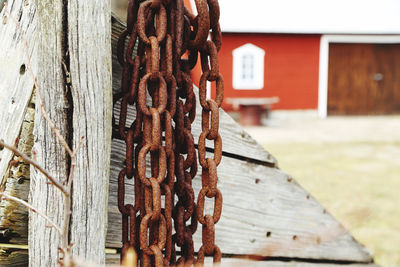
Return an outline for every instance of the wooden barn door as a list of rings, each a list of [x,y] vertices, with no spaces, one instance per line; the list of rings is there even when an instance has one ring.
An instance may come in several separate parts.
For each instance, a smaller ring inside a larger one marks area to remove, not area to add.
[[[400,44],[355,44],[333,43],[329,47],[328,101],[328,115],[358,115],[381,114],[391,114],[400,113]]]

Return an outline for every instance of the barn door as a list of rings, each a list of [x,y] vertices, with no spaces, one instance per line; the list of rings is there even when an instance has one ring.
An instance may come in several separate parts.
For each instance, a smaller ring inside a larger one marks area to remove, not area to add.
[[[360,115],[383,114],[391,114],[400,113],[400,44],[352,44],[334,43],[329,45],[328,103],[328,115]]]

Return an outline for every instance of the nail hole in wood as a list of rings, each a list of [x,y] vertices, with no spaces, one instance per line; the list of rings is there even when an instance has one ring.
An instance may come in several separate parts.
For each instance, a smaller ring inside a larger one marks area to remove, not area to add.
[[[307,195],[306,198],[309,199],[310,199],[310,195]]]
[[[26,70],[26,68],[25,64],[22,64],[20,67],[19,74],[20,72],[20,76],[21,75],[25,74]]]
[[[253,243],[257,240],[255,239],[251,239],[250,242]]]
[[[292,180],[291,176],[290,178],[289,176],[287,179],[288,182],[291,182]]]
[[[8,17],[6,15],[3,20],[3,24],[6,24],[7,23]]]
[[[270,237],[272,233],[269,231],[266,233],[266,237],[269,238]]]
[[[258,178],[257,179],[256,177],[255,182],[257,185],[260,181],[260,179]]]
[[[0,150],[1,152],[4,148],[4,147],[0,145]],[[4,139],[0,139],[0,142],[4,143]]]
[[[297,238],[297,235],[295,235],[291,238],[294,240],[298,239]]]

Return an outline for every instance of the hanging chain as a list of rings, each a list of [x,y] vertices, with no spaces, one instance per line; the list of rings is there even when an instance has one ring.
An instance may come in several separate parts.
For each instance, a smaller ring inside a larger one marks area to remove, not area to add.
[[[217,54],[221,45],[221,33],[219,23],[219,6],[217,0],[195,0],[198,16],[193,15],[184,5],[183,0],[128,0],[127,29],[121,33],[118,43],[118,59],[123,68],[121,87],[121,94],[115,97],[114,105],[120,100],[119,134],[126,144],[126,154],[125,167],[120,171],[118,179],[118,207],[122,215],[122,258],[129,247],[133,247],[138,254],[141,266],[190,266],[196,262],[203,263],[205,255],[214,256],[214,262],[220,262],[221,252],[214,240],[214,228],[221,216],[222,204],[222,195],[217,186],[217,168],[222,158],[222,141],[218,132],[219,122],[219,108],[223,99],[223,79],[219,71]],[[192,181],[197,173],[197,157],[191,127],[196,115],[196,100],[190,75],[190,71],[196,64],[200,53],[202,72],[199,87],[200,103],[202,107],[202,131],[198,144],[198,154],[199,162],[202,167],[202,187],[196,204]],[[202,245],[195,261],[193,238],[198,222],[202,225]],[[125,191],[126,179],[134,179],[134,204],[125,204]],[[216,100],[206,100],[206,81],[216,82]],[[214,199],[214,215],[203,215],[205,197]],[[214,141],[214,158],[206,158],[205,139]],[[136,108],[136,117],[130,127],[126,127],[128,107]],[[149,171],[146,165],[146,158],[150,162]],[[177,260],[177,248],[179,248],[180,256]]]

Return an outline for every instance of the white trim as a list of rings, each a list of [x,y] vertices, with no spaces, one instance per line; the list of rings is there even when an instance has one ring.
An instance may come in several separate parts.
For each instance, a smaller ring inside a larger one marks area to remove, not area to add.
[[[322,35],[320,42],[319,72],[318,104],[318,113],[319,117],[323,118],[327,118],[328,92],[328,78],[329,56],[329,43],[400,43],[400,35],[388,35],[384,36],[372,35]]]

